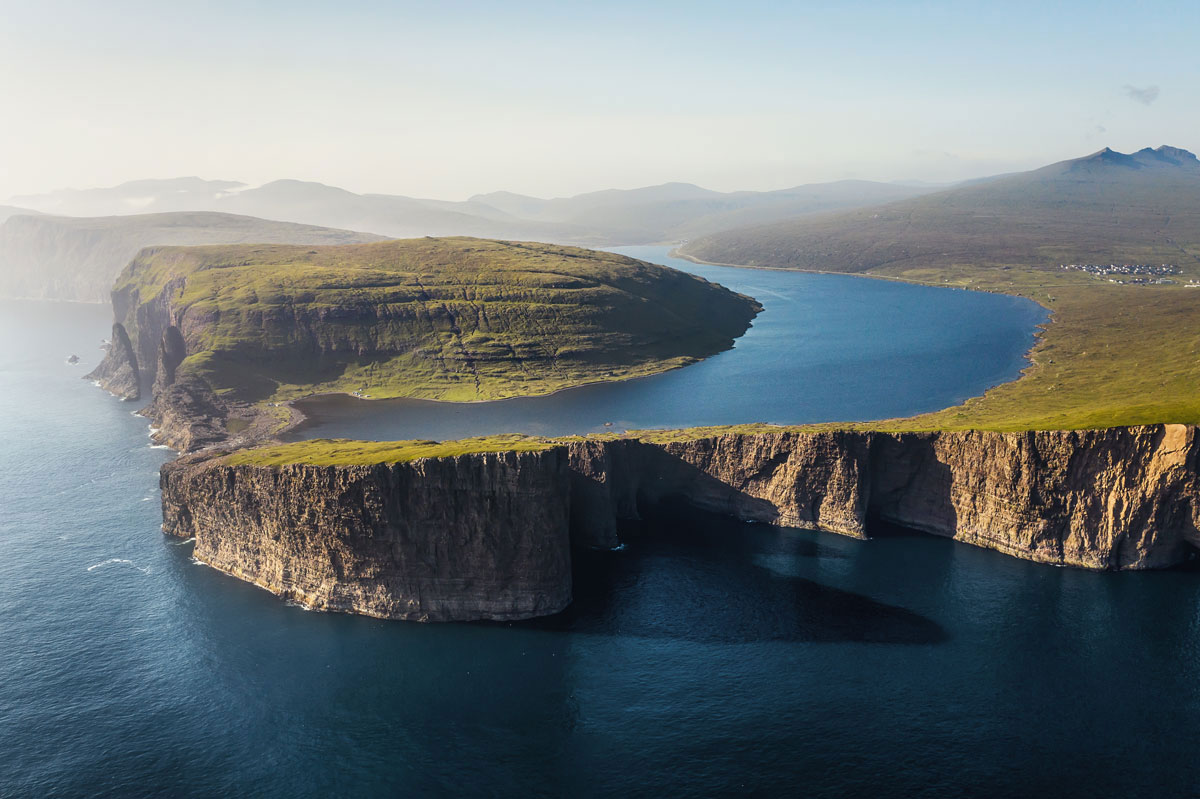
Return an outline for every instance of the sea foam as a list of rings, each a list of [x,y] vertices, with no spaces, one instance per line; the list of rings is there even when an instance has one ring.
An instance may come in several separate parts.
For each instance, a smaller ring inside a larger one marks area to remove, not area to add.
[[[132,566],[145,574],[150,574],[150,568],[136,565],[133,561],[127,559],[117,558],[111,558],[86,568],[90,572],[96,569],[115,564],[127,564]]]

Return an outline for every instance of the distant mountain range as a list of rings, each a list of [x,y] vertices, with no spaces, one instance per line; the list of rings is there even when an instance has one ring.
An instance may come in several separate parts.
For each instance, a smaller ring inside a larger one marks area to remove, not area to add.
[[[1200,161],[1189,151],[1166,146],[1125,155],[1109,149],[1028,172],[986,178],[943,189],[854,181],[807,185],[774,192],[716,192],[686,183],[588,193],[569,198],[543,199],[504,192],[477,195],[464,202],[446,202],[385,195],[361,195],[321,184],[286,180],[251,189],[240,182],[190,179],[136,181],[111,188],[14,197],[20,208],[0,206],[0,267],[0,295],[105,300],[112,279],[142,246],[214,243],[352,243],[395,237],[464,235],[598,246],[685,241],[683,253],[706,261],[829,271],[895,273],[927,266],[1017,264],[1049,267],[1068,262],[1174,262],[1200,265]]]
[[[91,218],[60,217],[45,215],[13,215],[0,225],[0,296],[11,297],[87,301],[108,301],[113,281],[127,263],[145,246],[252,243],[343,244],[383,240],[382,236],[220,213],[198,212],[170,213]]]
[[[110,188],[62,191],[14,198],[13,203],[45,213],[63,216],[112,216],[156,212],[215,211],[304,224],[367,231],[391,237],[464,235],[598,246],[671,242],[734,227],[775,221],[812,213],[870,205],[915,196],[933,190],[929,187],[857,181],[807,185],[778,191],[721,193],[681,182],[630,190],[609,190],[556,199],[542,199],[504,192],[478,195],[462,202],[427,200],[394,195],[359,194],[314,182],[283,180],[252,188],[234,181],[213,181],[191,178],[137,181]]]
[[[969,265],[1014,265],[1051,267],[1070,262],[1121,262],[1200,264],[1200,161],[1187,150],[1165,146],[1124,155],[1109,149],[1023,173],[1011,174],[877,206],[726,231],[692,240],[682,249],[685,254],[710,262],[845,272],[895,272],[932,266]]]

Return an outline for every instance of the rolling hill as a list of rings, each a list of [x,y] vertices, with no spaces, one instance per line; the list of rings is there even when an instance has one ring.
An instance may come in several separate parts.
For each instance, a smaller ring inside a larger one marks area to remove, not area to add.
[[[373,397],[407,396],[455,400],[486,399],[542,393],[591,381],[619,379],[664,371],[728,349],[760,308],[754,300],[687,273],[613,254],[559,246],[462,238],[422,239],[339,246],[247,245],[148,248],[125,268],[113,289],[114,316],[127,333],[141,377],[172,383],[176,371],[243,400],[286,399],[314,392],[361,392]],[[177,352],[176,362],[161,366],[161,359]]]
[[[35,216],[40,215],[38,212],[28,209],[4,205],[0,205],[0,223],[2,223],[12,216],[23,215],[30,215]]]
[[[915,418],[865,425],[892,430],[994,429],[1007,430],[1096,428],[1137,424],[1200,423],[1200,162],[1186,150],[1166,146],[1123,155],[1109,149],[1039,169],[876,207],[735,230],[687,243],[682,254],[705,261],[767,267],[855,273],[1021,295],[1035,300],[1054,312],[1024,376],[953,408]],[[1137,283],[1122,276],[1060,269],[1061,263],[1172,265],[1176,274]]]
[[[225,212],[313,225],[369,231],[392,237],[447,236],[458,235],[601,246],[677,241],[739,225],[767,222],[809,213],[880,203],[926,193],[929,188],[857,181],[807,185],[779,191],[722,193],[679,182],[630,190],[610,190],[548,200],[501,192],[474,196],[463,203],[378,194],[358,194],[328,185],[296,180],[278,180],[256,188],[232,181],[208,181],[196,178],[138,181],[104,189],[69,190],[17,198],[14,202],[52,214],[91,216],[157,212],[204,211]]]
[[[154,214],[90,218],[14,215],[0,225],[0,296],[25,298],[107,302],[114,278],[141,249],[154,245],[182,245],[249,242],[260,243],[335,244],[381,241],[381,236],[221,213],[199,212],[178,212]]]
[[[964,265],[1006,265],[1052,269],[1063,263],[1172,263],[1195,275],[1200,264],[1200,162],[1188,151],[1166,146],[1125,155],[1109,149],[1035,170],[877,206],[722,232],[687,243],[684,254],[710,262],[829,271],[897,274],[917,269]]]

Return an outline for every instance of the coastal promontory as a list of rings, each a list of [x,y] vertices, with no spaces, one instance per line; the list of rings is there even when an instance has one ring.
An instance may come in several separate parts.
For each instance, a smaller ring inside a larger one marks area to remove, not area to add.
[[[148,248],[133,260],[118,279],[112,294],[116,323],[127,336],[144,386],[155,386],[151,415],[160,420],[185,404],[204,410],[174,415],[206,427],[204,432],[182,431],[165,441],[180,449],[194,449],[251,424],[248,406],[269,417],[281,402],[317,393],[341,392],[367,398],[408,397],[463,401],[541,394],[586,383],[653,374],[690,363],[729,348],[761,308],[756,301],[695,276],[612,253],[555,245],[460,238],[427,238],[342,246],[260,245]]]
[[[198,560],[314,608],[409,620],[517,619],[555,613],[571,601],[573,548],[619,546],[621,523],[658,504],[680,502],[718,515],[866,538],[882,524],[896,524],[1043,563],[1106,570],[1166,568],[1191,559],[1200,543],[1200,439],[1194,426],[1169,425],[1087,431],[896,433],[847,431],[661,432],[638,436],[559,440],[506,437],[448,442],[311,441],[189,456],[162,467],[163,531],[195,539]]]

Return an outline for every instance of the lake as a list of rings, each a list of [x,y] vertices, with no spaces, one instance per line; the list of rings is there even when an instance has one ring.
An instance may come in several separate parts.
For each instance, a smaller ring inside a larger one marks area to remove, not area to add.
[[[783,424],[829,421],[855,421],[906,416],[945,408],[1019,376],[1034,341],[1034,328],[1048,318],[1044,308],[1024,298],[854,277],[699,265],[669,256],[666,247],[626,247],[617,252],[689,271],[756,298],[765,308],[733,348],[689,367],[646,378],[586,386],[546,396],[481,403],[449,403],[419,400],[362,400],[344,395],[319,397],[298,404],[309,418],[290,438],[445,439],[510,432],[552,436],[602,431],[766,422]]]

